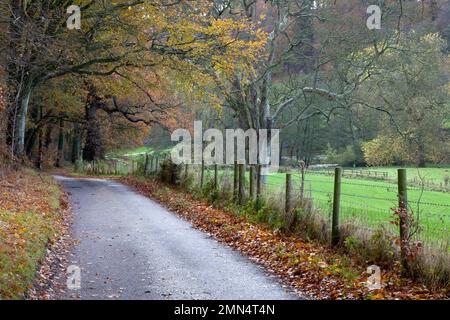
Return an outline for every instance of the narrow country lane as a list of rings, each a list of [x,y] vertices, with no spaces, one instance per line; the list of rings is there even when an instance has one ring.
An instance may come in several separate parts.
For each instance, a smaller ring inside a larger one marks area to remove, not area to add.
[[[151,200],[134,192],[127,187],[114,181],[98,179],[78,179],[55,176],[71,195],[74,211],[73,236],[80,241],[73,249],[68,262],[81,268],[81,290],[69,290],[61,299],[299,299],[297,295],[282,286],[276,279],[235,251],[217,242],[206,234],[194,229],[191,225]]]

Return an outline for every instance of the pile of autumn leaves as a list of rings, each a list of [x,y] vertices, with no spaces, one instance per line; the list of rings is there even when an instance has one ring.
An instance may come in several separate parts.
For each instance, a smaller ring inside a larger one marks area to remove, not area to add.
[[[31,170],[24,169],[20,171],[1,171],[0,192],[0,299],[21,299],[31,287],[39,265],[43,260],[47,251],[48,244],[57,239],[64,226],[61,203],[62,194],[56,184],[51,177],[40,175]]]
[[[277,230],[272,230],[262,225],[251,223],[244,217],[220,210],[179,190],[167,187],[156,181],[129,178],[121,178],[122,182],[134,188],[141,193],[158,201],[189,221],[197,228],[209,234],[218,240],[242,252],[252,260],[262,265],[272,273],[278,275],[283,282],[295,288],[304,296],[305,294],[316,299],[446,299],[449,294],[448,289],[435,291],[428,289],[423,285],[402,277],[400,269],[387,271],[383,270],[382,277],[383,288],[378,290],[369,290],[366,285],[368,275],[366,271],[367,266],[358,265],[350,258],[333,252],[328,248],[319,244],[305,241],[296,236],[286,235]]]

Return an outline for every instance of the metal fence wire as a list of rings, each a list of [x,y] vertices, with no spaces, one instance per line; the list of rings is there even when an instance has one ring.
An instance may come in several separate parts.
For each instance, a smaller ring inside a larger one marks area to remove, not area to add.
[[[352,175],[343,175],[341,183],[339,220],[341,225],[351,225],[373,231],[381,227],[395,234],[398,233],[395,212],[398,208],[399,202],[397,184],[391,180],[384,180],[366,179],[361,175],[356,177]],[[450,244],[450,193],[435,190],[426,187],[408,186],[408,206],[413,222],[412,228],[414,228],[413,238],[428,243]],[[294,198],[299,198],[301,193],[313,203],[313,207],[326,219],[331,220],[331,213],[333,205],[334,181],[334,175],[308,171],[305,175],[303,191],[301,189],[301,176],[298,172],[292,174],[293,187],[292,193]],[[269,175],[266,190],[266,197],[275,193],[280,195],[279,200],[284,199],[285,187],[285,173],[277,173]],[[217,171],[220,179],[226,177],[232,186],[234,175],[233,166],[220,167]],[[211,166],[206,166],[205,171],[205,179],[213,179],[214,171]],[[249,183],[249,174],[247,169],[245,183],[247,190]]]
[[[395,223],[396,218],[395,213],[399,206],[398,189],[397,181],[387,174],[377,174],[363,170],[343,170],[340,186],[340,200],[339,221],[342,226],[351,225],[370,230],[375,230],[382,227],[394,234],[398,233],[398,227]],[[408,209],[412,217],[413,237],[428,244],[437,243],[449,247],[450,243],[450,193],[425,184],[419,185],[408,181],[407,191]],[[316,211],[331,223],[332,218],[334,189],[334,171],[305,171],[302,190],[301,174],[297,172],[290,173],[292,181],[292,189],[291,194],[294,201],[308,199]],[[134,174],[157,175],[167,155],[143,155],[136,158],[113,158],[103,162],[81,162],[76,165],[80,171],[102,174],[128,175]],[[216,181],[220,187],[235,189],[235,170],[238,166],[232,165],[217,165],[217,179],[213,165],[182,165],[181,174],[191,176],[194,184],[207,186]],[[262,191],[262,196],[268,198],[277,198],[280,202],[285,201],[286,183],[286,173],[276,173],[269,175]],[[250,186],[249,167],[247,166],[243,183],[243,195],[248,199],[250,195]],[[300,199],[302,194],[305,199]]]

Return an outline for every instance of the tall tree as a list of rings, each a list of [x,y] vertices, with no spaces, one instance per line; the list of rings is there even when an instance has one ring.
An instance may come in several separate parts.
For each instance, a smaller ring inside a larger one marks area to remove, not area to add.
[[[82,31],[70,31],[65,28],[66,14],[65,9],[73,1],[13,1],[1,10],[1,20],[9,22],[8,31],[2,40],[8,47],[9,60],[7,71],[9,82],[10,140],[11,150],[17,155],[23,154],[25,144],[25,132],[30,99],[34,90],[40,85],[51,79],[73,74],[88,76],[110,76],[119,71],[129,73],[139,71],[157,64],[176,67],[181,64],[200,67],[208,60],[226,61],[230,63],[235,60],[231,56],[241,56],[244,48],[252,48],[242,41],[233,41],[238,33],[246,31],[247,25],[244,21],[233,19],[212,19],[203,13],[212,11],[212,3],[208,1],[159,1],[120,1],[116,2],[78,1],[82,14]]]

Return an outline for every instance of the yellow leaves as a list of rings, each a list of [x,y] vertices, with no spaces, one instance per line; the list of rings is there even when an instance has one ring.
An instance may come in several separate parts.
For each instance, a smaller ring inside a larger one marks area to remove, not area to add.
[[[385,298],[382,294],[378,293],[373,295],[372,295],[368,297],[371,300],[381,300]]]
[[[362,149],[364,153],[364,158],[367,163],[372,166],[385,165],[395,163],[398,159],[403,160],[408,158],[408,153],[406,148],[405,141],[399,136],[392,136],[387,134],[378,137],[370,141],[366,142],[362,145]]]
[[[442,41],[442,39],[439,33],[430,33],[423,35],[420,39],[421,41],[428,42]]]

